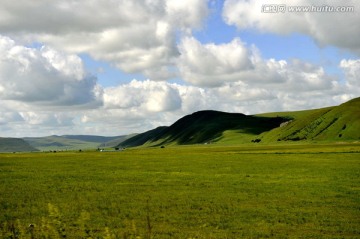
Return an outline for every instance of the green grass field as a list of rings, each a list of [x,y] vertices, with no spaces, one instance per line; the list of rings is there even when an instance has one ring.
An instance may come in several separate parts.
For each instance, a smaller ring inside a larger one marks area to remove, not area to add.
[[[360,238],[360,143],[354,144],[253,146],[224,146],[208,145],[156,148],[131,149],[120,152],[81,152],[0,154],[0,238],[7,238]]]

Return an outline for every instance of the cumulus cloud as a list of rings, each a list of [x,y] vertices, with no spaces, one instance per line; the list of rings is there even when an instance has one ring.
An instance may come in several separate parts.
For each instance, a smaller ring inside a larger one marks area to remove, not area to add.
[[[267,59],[263,59],[260,53],[254,46],[248,47],[238,37],[227,44],[222,44],[218,45],[214,44],[203,44],[193,38],[185,38],[180,47],[181,54],[178,65],[182,76],[184,80],[194,85],[205,87],[218,87],[227,83],[234,82],[240,82],[250,84],[255,88],[260,85],[275,86],[280,89],[301,91],[322,90],[331,87],[331,82],[336,79],[326,74],[323,68],[300,60],[294,59],[289,61],[283,60]]]
[[[346,97],[343,97],[342,100],[348,100],[352,98],[357,97],[360,95],[360,83],[359,79],[360,71],[360,59],[355,59],[357,60],[351,59],[344,59],[340,62],[339,66],[342,70],[344,74],[345,75],[343,84],[346,89]],[[342,86],[337,86],[340,87]]]
[[[20,122],[24,121],[20,114],[19,113],[12,110],[8,110],[5,112],[0,112],[0,125],[5,125],[9,123],[10,122]]]
[[[238,80],[239,74],[252,68],[253,66],[249,58],[248,50],[243,42],[238,38],[235,39],[227,44],[216,45],[214,44],[207,44],[203,45],[199,41],[192,37],[184,38],[179,48],[181,55],[179,59],[179,63],[178,65],[181,73],[185,81],[189,82],[195,85],[207,85],[218,86],[222,82]]]
[[[60,112],[48,111],[32,111],[29,108],[27,111],[11,112],[12,111],[5,112],[1,112],[4,109],[0,109],[0,113],[2,115],[0,118],[0,130],[1,134],[0,137],[16,137],[33,136],[58,135],[62,135],[66,133],[81,134],[83,131],[84,127],[76,123],[77,114],[80,112],[58,111]],[[6,123],[2,124],[1,120],[6,120]]]
[[[22,1],[7,1],[0,6],[0,32],[16,39],[30,42],[37,41],[71,53],[87,53],[95,59],[107,61],[128,73],[140,72],[154,80],[163,80],[175,77],[172,67],[174,60],[178,55],[176,44],[176,35],[180,32],[191,32],[191,29],[201,27],[203,20],[208,14],[207,1],[201,0],[158,0],[152,1],[146,0],[134,1],[126,0],[114,1],[110,0],[78,1]]]
[[[181,107],[181,99],[178,90],[175,86],[165,82],[155,82],[148,80],[142,81],[133,80],[129,84],[121,85],[117,87],[110,87],[105,89],[104,94],[104,107],[107,108],[124,108],[122,109],[138,108],[145,111],[153,112],[157,112],[172,111],[177,109]]]
[[[354,51],[360,52],[360,44],[358,40],[360,37],[360,29],[357,27],[360,20],[360,2],[355,0],[340,2],[336,2],[329,0],[314,1],[310,0],[305,0],[287,1],[279,0],[270,2],[265,0],[251,0],[247,1],[243,0],[226,0],[224,4],[223,13],[223,17],[227,24],[234,25],[239,29],[256,29],[261,32],[267,32],[279,34],[301,33],[310,36],[321,45],[332,45],[337,47]],[[262,12],[262,7],[267,4],[284,4],[288,7],[295,6],[327,6],[331,7],[346,6],[354,7],[354,11],[341,13],[337,12],[333,13],[329,12],[291,12],[287,9],[284,13],[266,13]]]
[[[86,75],[81,59],[78,56],[65,54],[47,47],[41,47],[40,49],[27,47],[16,44],[14,41],[7,37],[0,36],[0,49],[2,54],[0,56],[0,99],[5,100],[12,100],[26,102],[36,102],[36,104],[46,106],[71,106],[78,105],[99,104],[98,99],[101,94],[101,88],[97,85],[95,77]]]
[[[73,121],[72,123],[73,118],[71,117],[66,113],[40,112],[29,111],[25,112],[21,112],[19,113],[24,121],[30,126],[37,126],[41,125],[43,127],[56,127],[73,126]]]
[[[360,75],[360,59],[352,60],[354,59],[342,59],[339,65],[342,70],[343,70],[345,74],[345,78],[349,84],[360,87],[359,77]]]

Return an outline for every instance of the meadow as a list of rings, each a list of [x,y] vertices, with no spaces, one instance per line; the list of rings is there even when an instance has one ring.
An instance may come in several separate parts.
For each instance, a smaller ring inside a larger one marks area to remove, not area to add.
[[[360,143],[341,144],[276,145],[230,146],[206,145],[128,149],[120,152],[99,152],[95,151],[43,153],[22,153],[0,154],[0,238],[224,238],[360,238]]]

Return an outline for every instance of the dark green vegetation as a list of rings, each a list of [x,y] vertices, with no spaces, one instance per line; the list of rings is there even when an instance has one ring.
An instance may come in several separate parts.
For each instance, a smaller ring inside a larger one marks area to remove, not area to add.
[[[180,119],[170,126],[168,127],[160,127],[150,131],[135,136],[121,143],[120,145],[125,147],[138,146],[145,144],[156,146],[160,145],[175,144],[186,144],[209,143],[217,141],[225,130],[238,130],[250,135],[257,135],[263,132],[268,131],[279,126],[281,123],[286,121],[286,118],[272,117],[248,116],[243,114],[235,113],[229,113],[214,111],[200,111],[184,117]]]
[[[134,135],[126,136],[121,136],[107,137],[103,136],[83,135],[65,135],[61,136],[53,135],[54,136],[40,137],[27,137],[23,139],[37,149],[45,151],[50,150],[67,150],[86,149],[90,149],[90,148],[94,149],[100,147],[116,147],[119,143]]]
[[[172,145],[180,145],[206,143],[231,144],[270,143],[300,141],[314,142],[315,141],[355,141],[360,139],[360,98],[357,98],[338,106],[319,109],[293,112],[286,112],[270,113],[252,116],[240,114],[219,112],[215,111],[202,111],[183,117],[169,127],[160,127],[138,135],[122,142],[119,146],[120,147]]]
[[[360,143],[348,144],[279,145],[225,146],[210,145],[144,148],[109,153],[99,152],[25,153],[10,154],[0,154],[0,238],[81,238],[345,238],[360,238]]]
[[[0,152],[26,152],[37,151],[39,150],[31,146],[25,141],[23,139],[15,138],[1,138],[0,136]]]

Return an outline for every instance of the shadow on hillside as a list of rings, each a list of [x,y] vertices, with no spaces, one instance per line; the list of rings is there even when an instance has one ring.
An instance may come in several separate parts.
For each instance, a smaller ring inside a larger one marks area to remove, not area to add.
[[[158,145],[170,143],[175,141],[179,144],[184,144],[205,143],[220,137],[225,130],[238,130],[245,134],[258,135],[274,128],[279,127],[281,123],[288,121],[288,119],[280,117],[271,117],[249,116],[243,114],[233,113],[228,113],[213,111],[201,111],[185,117],[176,122],[170,127],[163,129],[162,133],[153,139],[152,142],[165,140]]]

